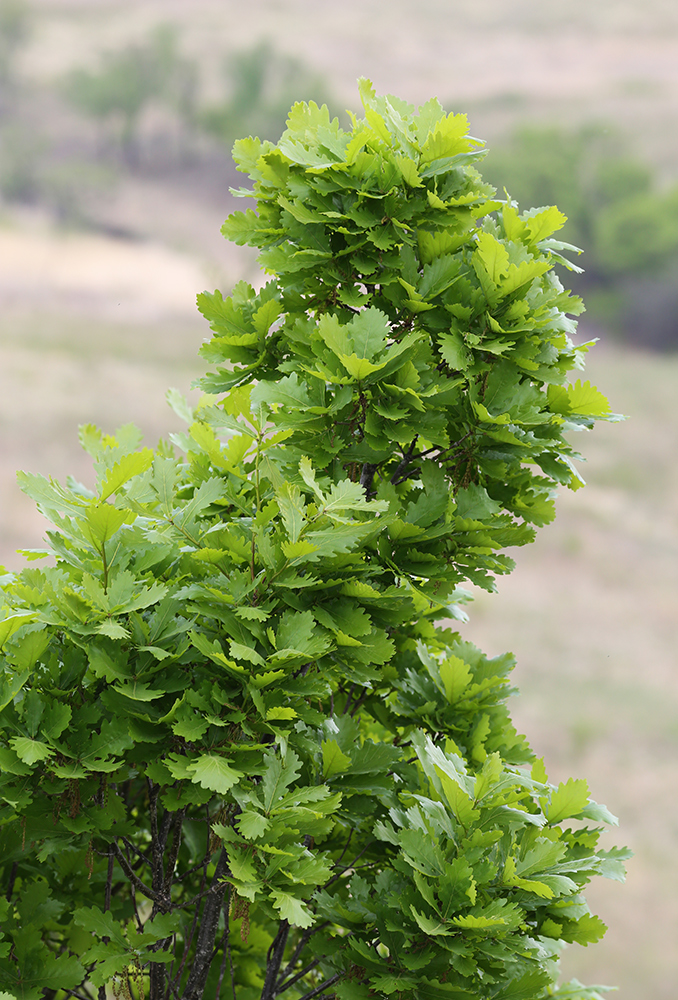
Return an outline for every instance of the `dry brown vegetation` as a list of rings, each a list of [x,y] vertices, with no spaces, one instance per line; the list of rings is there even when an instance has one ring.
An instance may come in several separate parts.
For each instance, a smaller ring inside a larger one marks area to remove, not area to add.
[[[678,663],[676,658],[678,441],[678,359],[626,352],[605,344],[592,353],[589,373],[630,421],[599,428],[583,441],[588,489],[561,497],[559,518],[531,548],[518,553],[518,567],[493,596],[479,595],[464,633],[492,654],[510,648],[518,657],[516,717],[557,780],[571,774],[589,778],[593,794],[622,818],[619,839],[635,849],[627,887],[609,884],[590,893],[611,928],[601,946],[567,953],[566,968],[584,980],[620,983],[620,1000],[673,1000],[678,974],[675,940],[678,929]],[[95,62],[99,52],[136,39],[162,20],[180,24],[182,47],[202,60],[207,90],[215,85],[220,54],[267,38],[323,73],[340,102],[355,105],[355,76],[370,75],[377,87],[420,102],[433,94],[470,114],[473,132],[493,139],[521,119],[577,122],[594,118],[619,122],[668,177],[675,175],[678,104],[678,7],[668,0],[538,3],[533,0],[440,0],[344,1],[340,6],[309,0],[114,0],[37,0],[33,38],[23,57],[23,73],[36,82],[53,80],[72,66]],[[210,183],[189,172],[175,178],[127,177],[101,206],[102,218],[142,237],[134,241],[53,229],[44,214],[6,209],[0,225],[0,559],[13,569],[22,564],[14,549],[39,546],[44,523],[13,485],[16,468],[91,480],[89,461],[77,449],[76,424],[95,421],[108,429],[134,420],[152,443],[179,425],[163,401],[167,385],[186,391],[199,367],[195,352],[205,332],[193,310],[194,293],[252,271],[252,261],[222,242],[217,230],[230,205],[225,183]]]

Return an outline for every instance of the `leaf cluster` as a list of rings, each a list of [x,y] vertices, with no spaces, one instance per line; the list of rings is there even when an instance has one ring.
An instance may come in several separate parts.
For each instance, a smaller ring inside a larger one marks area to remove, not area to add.
[[[569,300],[551,270],[560,248],[548,240],[561,219],[556,209],[519,214],[514,204],[494,202],[474,167],[480,153],[461,116],[446,116],[435,101],[414,111],[361,85],[366,115],[346,134],[316,106],[295,106],[278,147],[246,139],[237,154],[254,176],[258,213],[230,217],[226,231],[260,247],[264,264],[278,276],[258,292],[247,286],[199,298],[216,334],[203,351],[216,368],[203,382],[210,391],[195,410],[170,393],[187,429],[153,452],[130,425],[109,436],[87,425],[80,436],[96,467],[96,489],[21,473],[22,486],[51,522],[49,563],[39,551],[19,574],[3,576],[0,627],[0,877],[3,887],[0,987],[18,1000],[38,1000],[47,989],[91,997],[109,985],[117,995],[190,1000],[212,995],[241,1000],[401,997],[405,1000],[516,1000],[550,996],[594,1000],[599,994],[576,983],[557,988],[557,957],[564,942],[594,942],[605,930],[580,893],[594,875],[621,879],[627,851],[597,847],[602,825],[616,821],[579,780],[553,787],[508,715],[512,656],[487,657],[447,626],[463,613],[465,578],[492,587],[492,575],[511,568],[501,549],[531,539],[531,525],[549,521],[555,484],[578,485],[565,432],[610,416],[606,400],[587,383],[567,384],[566,372],[581,359],[565,309]]]

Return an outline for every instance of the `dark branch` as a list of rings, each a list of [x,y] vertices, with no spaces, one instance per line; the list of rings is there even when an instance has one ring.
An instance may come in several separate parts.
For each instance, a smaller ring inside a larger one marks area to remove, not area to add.
[[[13,891],[18,869],[18,862],[14,860],[11,870],[6,895],[5,897],[7,901],[11,901]]]
[[[160,896],[144,883],[135,873],[115,841],[112,844],[118,862],[124,873],[131,883],[133,887],[138,888],[146,897],[154,902],[160,902]]]
[[[275,993],[275,987],[278,977],[290,929],[289,921],[285,919],[280,922],[278,931],[269,948],[267,955],[267,964],[264,984],[261,995],[261,1000],[273,1000]]]
[[[192,968],[183,995],[183,1000],[201,1000],[214,953],[214,947],[220,912],[229,885],[225,880],[230,873],[227,851],[222,847],[200,921]]]
[[[364,488],[366,496],[368,499],[374,494],[373,487],[373,481],[375,473],[378,467],[377,464],[369,463],[364,463],[362,467],[360,478],[360,485]]]
[[[403,453],[403,456],[399,464],[392,475],[390,481],[391,485],[395,485],[399,481],[401,476],[412,462],[412,459],[418,438],[418,435],[416,435],[407,451]]]
[[[163,885],[163,892],[167,895],[169,895],[173,881],[176,864],[181,844],[181,840],[183,823],[186,811],[185,807],[173,815],[173,833],[172,846],[168,860],[165,878]],[[168,838],[166,833],[165,838]]]
[[[356,863],[362,856],[372,845],[375,841],[370,841],[363,849],[353,860],[353,861],[344,867],[331,878],[322,888],[326,889],[341,877],[346,872],[354,868]]]
[[[330,921],[325,921],[317,925],[304,931],[292,954],[288,964],[280,975],[276,985],[276,989],[292,972],[303,949],[313,935],[328,925]]]
[[[286,981],[283,981],[283,985],[276,985],[274,993],[276,996],[284,992],[301,979],[319,964],[325,956],[322,956],[309,964],[294,976]]]
[[[311,1000],[311,998],[315,997],[323,991],[327,987],[331,985],[342,977],[345,973],[341,972],[336,974],[316,988],[303,995],[299,1000]]]

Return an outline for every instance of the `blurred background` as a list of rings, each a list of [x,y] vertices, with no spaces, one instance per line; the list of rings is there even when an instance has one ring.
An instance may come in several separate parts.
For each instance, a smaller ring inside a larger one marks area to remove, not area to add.
[[[630,421],[598,428],[581,442],[588,489],[561,497],[559,519],[528,549],[517,552],[517,568],[493,596],[479,595],[463,633],[493,655],[509,648],[517,655],[515,717],[556,779],[587,777],[593,794],[622,819],[610,842],[629,843],[635,851],[626,888],[614,883],[593,887],[588,896],[611,928],[601,945],[566,952],[565,971],[587,982],[618,983],[620,1000],[675,1000],[678,978],[678,503],[678,7],[673,0],[415,0],[342,0],[341,4],[289,0],[0,0],[0,561],[14,569],[23,563],[16,549],[40,546],[44,523],[14,485],[16,468],[91,482],[90,464],[78,449],[76,425],[93,421],[108,430],[134,420],[152,444],[177,426],[163,398],[169,384],[185,392],[201,368],[195,354],[207,331],[194,309],[195,293],[257,276],[254,259],[221,239],[218,227],[234,206],[228,187],[242,183],[228,155],[235,137],[252,133],[276,140],[293,99],[325,100],[338,115],[357,106],[356,77],[368,75],[378,88],[419,104],[436,94],[449,110],[468,112],[472,132],[490,145],[484,174],[526,207],[555,203],[570,217],[563,237],[585,249],[585,274],[574,279],[589,308],[580,325],[581,338],[599,337],[588,372]]]

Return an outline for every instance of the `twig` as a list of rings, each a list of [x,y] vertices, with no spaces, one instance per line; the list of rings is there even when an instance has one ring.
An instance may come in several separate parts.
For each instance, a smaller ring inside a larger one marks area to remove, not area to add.
[[[310,1000],[322,992],[327,987],[331,985],[343,976],[344,972],[341,972],[336,974],[316,988],[314,990],[310,991],[300,998],[300,1000]]]
[[[363,464],[359,481],[365,492],[367,498],[373,495],[373,482],[375,473],[378,467],[377,464],[367,462]]]
[[[112,888],[115,854],[114,849],[112,844],[109,844],[108,855],[108,863],[107,878],[104,901],[104,912],[107,912],[111,907]]]
[[[11,901],[13,891],[18,869],[18,861],[14,861],[12,865],[8,886],[5,897],[7,901]]]
[[[120,866],[134,888],[138,888],[146,897],[154,902],[160,902],[161,898],[159,894],[149,887],[135,874],[127,860],[115,841],[111,843]]]
[[[395,485],[401,475],[410,464],[411,464],[414,451],[418,437],[416,434],[410,446],[407,451],[403,453],[403,457],[392,475],[390,481],[391,485]]]
[[[317,925],[304,931],[292,954],[292,955],[287,965],[279,977],[276,986],[284,982],[287,977],[292,971],[303,949],[313,935],[328,925],[330,921],[325,921]]]
[[[357,686],[354,682],[350,687],[344,709],[342,714],[347,714],[353,697],[353,694]]]
[[[287,981],[283,981],[283,985],[276,987],[274,995],[276,996],[286,991],[320,963],[325,956],[321,956],[321,957],[313,961],[298,973]]]
[[[174,828],[173,833],[172,846],[168,860],[165,878],[163,884],[163,893],[169,896],[173,880],[177,860],[181,844],[181,840],[183,824],[186,811],[186,806],[173,815],[173,822]]]
[[[355,867],[355,864],[359,859],[372,845],[375,841],[370,841],[363,849],[353,860],[352,862],[347,865],[338,872],[327,882],[323,885],[322,889],[327,889],[334,882],[341,878],[344,873]]]
[[[230,972],[232,992],[232,1000],[236,1000],[235,982],[234,969],[230,944],[230,886],[225,897],[223,908],[224,916],[224,934],[222,938],[222,942],[223,956],[215,996],[215,1000],[219,1000],[223,980],[225,973],[226,961],[228,960],[230,967]]]

